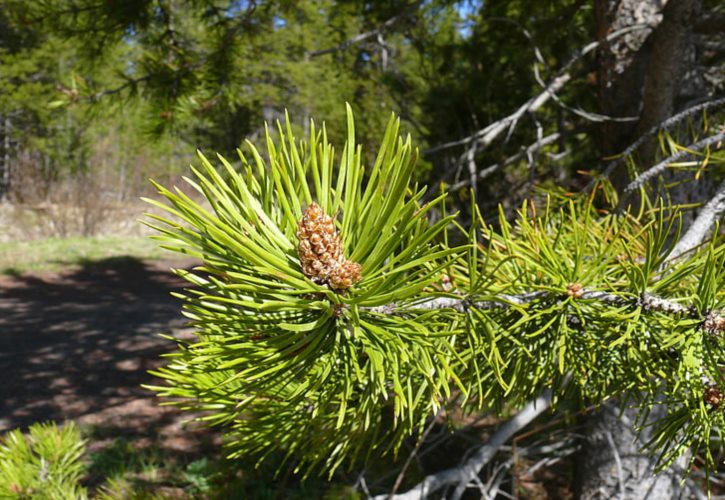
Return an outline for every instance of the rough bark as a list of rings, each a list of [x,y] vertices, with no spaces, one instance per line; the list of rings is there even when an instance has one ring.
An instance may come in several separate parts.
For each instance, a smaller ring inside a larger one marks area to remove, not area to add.
[[[698,92],[702,96],[703,87],[698,82],[698,75],[696,70],[693,28],[701,10],[701,0],[670,0],[665,7],[661,22],[650,38],[649,58],[642,97],[642,113],[636,129],[636,137],[662,122],[674,113],[677,97],[693,98]],[[653,140],[646,151],[641,152],[644,157],[652,157],[657,143]]]
[[[656,459],[640,452],[641,445],[649,438],[649,428],[645,428],[639,436],[635,433],[633,424],[636,417],[636,409],[628,408],[622,412],[615,402],[608,402],[603,408],[587,421],[586,439],[583,447],[584,451],[577,462],[578,466],[575,488],[575,497],[584,500],[623,498],[642,500],[647,499],[658,500],[686,498],[686,493],[679,484],[685,460],[657,475],[653,475]],[[653,420],[665,416],[665,407],[659,406],[654,408],[649,417]]]
[[[669,117],[682,105],[705,95],[704,80],[697,67],[695,39],[693,33],[701,14],[701,0],[597,0],[595,3],[598,35],[600,39],[613,31],[637,24],[649,24],[653,29],[635,31],[600,47],[598,59],[599,105],[603,114],[615,116],[640,116],[639,120],[633,123],[605,122],[598,129],[599,146],[603,156],[616,155],[641,134]],[[640,148],[640,157],[645,161],[651,160],[656,150],[656,140]],[[615,172],[613,178],[616,186],[626,182],[622,172]]]
[[[637,30],[600,47],[598,54],[598,71],[600,112],[607,115],[620,117],[640,115],[643,88],[645,81],[649,52],[649,48],[646,42],[651,33],[662,21],[662,5],[668,0],[596,0],[595,5],[598,38],[603,39],[610,33],[633,25],[647,24],[653,27],[649,30]],[[632,140],[637,123],[617,122],[603,122],[599,130],[599,146],[604,156],[617,154]]]

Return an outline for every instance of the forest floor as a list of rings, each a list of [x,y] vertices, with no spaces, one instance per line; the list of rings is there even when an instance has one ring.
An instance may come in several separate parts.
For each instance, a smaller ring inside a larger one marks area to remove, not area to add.
[[[88,450],[91,454],[109,448],[128,447],[136,452],[153,449],[155,455],[186,463],[219,447],[217,434],[184,425],[188,417],[176,409],[160,405],[152,392],[140,386],[160,382],[147,371],[163,365],[160,355],[174,349],[173,343],[157,334],[170,333],[176,336],[189,337],[190,333],[185,329],[179,301],[169,294],[184,287],[184,282],[169,271],[170,267],[191,267],[192,260],[147,260],[125,256],[114,256],[73,266],[62,271],[36,271],[0,276],[0,372],[3,380],[0,384],[0,433],[15,428],[25,429],[35,422],[71,420],[78,424],[89,441]]]
[[[155,382],[146,371],[162,364],[159,356],[173,348],[172,343],[157,334],[164,332],[183,333],[183,319],[179,311],[179,301],[169,294],[180,289],[184,283],[168,271],[171,266],[179,267],[192,265],[191,261],[145,261],[131,257],[111,257],[86,263],[67,271],[34,272],[0,277],[0,368],[4,381],[0,386],[0,432],[46,420],[74,420],[81,424],[113,426],[122,434],[145,434],[175,423],[178,412],[155,403],[153,394],[139,386]],[[170,435],[169,446],[186,449],[189,445]]]

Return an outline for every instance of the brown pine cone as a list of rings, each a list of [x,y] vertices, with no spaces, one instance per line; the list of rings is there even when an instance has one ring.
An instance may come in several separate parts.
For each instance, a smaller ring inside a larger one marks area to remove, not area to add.
[[[323,213],[322,209],[316,203],[312,203],[307,208],[304,215],[299,224],[297,235],[299,240],[298,249],[300,260],[304,274],[314,281],[320,283],[324,282],[333,270],[338,267],[342,254],[339,238],[334,222],[331,217]]]
[[[715,386],[711,385],[704,390],[703,397],[704,401],[713,408],[718,409],[723,401],[723,394],[721,390]]]
[[[344,257],[339,235],[333,219],[322,211],[321,207],[315,203],[310,203],[298,225],[297,235],[299,240],[298,247],[298,252],[303,273],[314,282],[321,284],[328,283],[334,290],[345,290],[361,279],[360,272],[360,265],[349,261]]]

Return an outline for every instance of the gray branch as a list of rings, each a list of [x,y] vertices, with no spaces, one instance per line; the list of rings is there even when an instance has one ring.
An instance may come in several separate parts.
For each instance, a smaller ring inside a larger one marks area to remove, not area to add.
[[[426,155],[454,147],[474,143],[484,150],[487,147],[506,130],[516,125],[523,115],[529,112],[533,112],[537,110],[542,106],[560,90],[572,79],[570,73],[564,73],[553,79],[540,94],[530,99],[511,114],[491,124],[466,138],[442,144],[433,148],[423,151]]]
[[[689,117],[712,108],[716,108],[725,105],[725,98],[721,98],[695,105],[684,110],[674,115],[648,130],[622,152],[617,159],[612,161],[603,173],[603,177],[608,177],[616,168],[623,164],[630,155],[651,136],[660,131],[669,129],[678,124],[683,120]]]
[[[345,41],[338,45],[325,49],[307,52],[306,56],[311,58],[347,49],[348,48],[371,38],[380,36],[387,30],[404,17],[410,13],[412,7],[417,7],[418,1],[404,12],[388,19],[375,29],[361,33]]]
[[[691,156],[694,152],[698,152],[714,145],[716,150],[722,148],[721,144],[725,139],[725,132],[720,132],[701,140],[668,157],[639,175],[624,189],[624,195],[620,206],[624,203],[633,192],[645,185],[648,181],[657,176],[662,174],[671,164],[685,159]]]
[[[476,174],[475,179],[479,181],[484,179],[502,168],[517,162],[520,160],[536,153],[542,148],[559,140],[561,134],[557,132],[544,137],[503,161],[503,162],[494,164],[482,169]],[[449,192],[453,192],[461,188],[471,184],[471,179],[465,179],[454,184],[447,188]]]
[[[676,259],[699,246],[705,239],[716,223],[725,213],[725,180],[720,185],[716,194],[700,211],[697,217],[686,232],[680,239],[675,246],[670,255],[671,257]]]
[[[466,313],[473,309],[482,310],[509,309],[512,305],[519,306],[529,304],[540,299],[560,299],[568,293],[566,292],[533,291],[516,295],[501,294],[494,300],[477,301],[470,298],[446,297],[434,297],[424,301],[405,304],[392,303],[380,306],[362,308],[367,312],[380,314],[395,315],[445,309],[450,309],[462,313]],[[654,311],[678,315],[691,312],[690,308],[677,302],[645,293],[642,296],[629,301],[632,305],[641,307],[649,312]],[[607,292],[595,290],[581,289],[576,296],[576,300],[593,300],[612,305],[619,306],[628,303],[627,299],[619,295]]]
[[[418,500],[426,498],[434,492],[445,486],[454,484],[458,485],[454,497],[461,494],[466,487],[478,474],[482,467],[494,457],[496,453],[512,436],[525,427],[538,416],[548,409],[551,403],[551,394],[548,390],[545,393],[526,405],[517,415],[503,424],[499,430],[462,465],[427,476],[424,480],[407,492],[395,495],[382,494],[372,498],[375,500]]]
[[[505,130],[515,125],[524,114],[536,111],[550,99],[570,81],[572,77],[567,71],[574,63],[600,46],[628,33],[638,30],[652,28],[646,24],[638,24],[613,32],[603,39],[590,43],[575,53],[573,57],[562,67],[557,76],[552,79],[538,95],[530,99],[511,114],[491,124],[466,138],[442,144],[424,151],[426,155],[454,147],[477,142],[481,147],[485,148],[492,142]]]
[[[390,314],[404,313],[412,310],[419,311],[423,311],[443,309],[452,309],[459,312],[467,312],[471,309],[493,309],[508,308],[511,304],[518,305],[524,305],[547,295],[547,292],[539,291],[515,295],[500,294],[498,301],[472,301],[466,298],[436,297],[419,302],[404,306],[394,303],[368,308],[366,310],[373,313]]]

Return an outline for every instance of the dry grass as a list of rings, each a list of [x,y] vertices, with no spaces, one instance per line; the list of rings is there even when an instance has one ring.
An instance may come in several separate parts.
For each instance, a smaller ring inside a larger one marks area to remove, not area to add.
[[[127,256],[150,260],[162,259],[174,255],[159,248],[155,242],[147,237],[139,236],[132,237],[126,236],[102,236],[89,238],[81,237],[59,238],[51,238],[29,241],[15,241],[0,243],[0,274],[10,275],[44,271],[58,271],[74,267],[92,261],[121,256]]]
[[[146,227],[139,223],[139,219],[143,217],[143,213],[149,211],[150,206],[139,203],[133,204],[107,204],[92,210],[84,206],[44,202],[36,204],[0,204],[0,242],[17,241],[26,241],[49,238],[62,238],[74,236],[142,236],[152,233]]]

